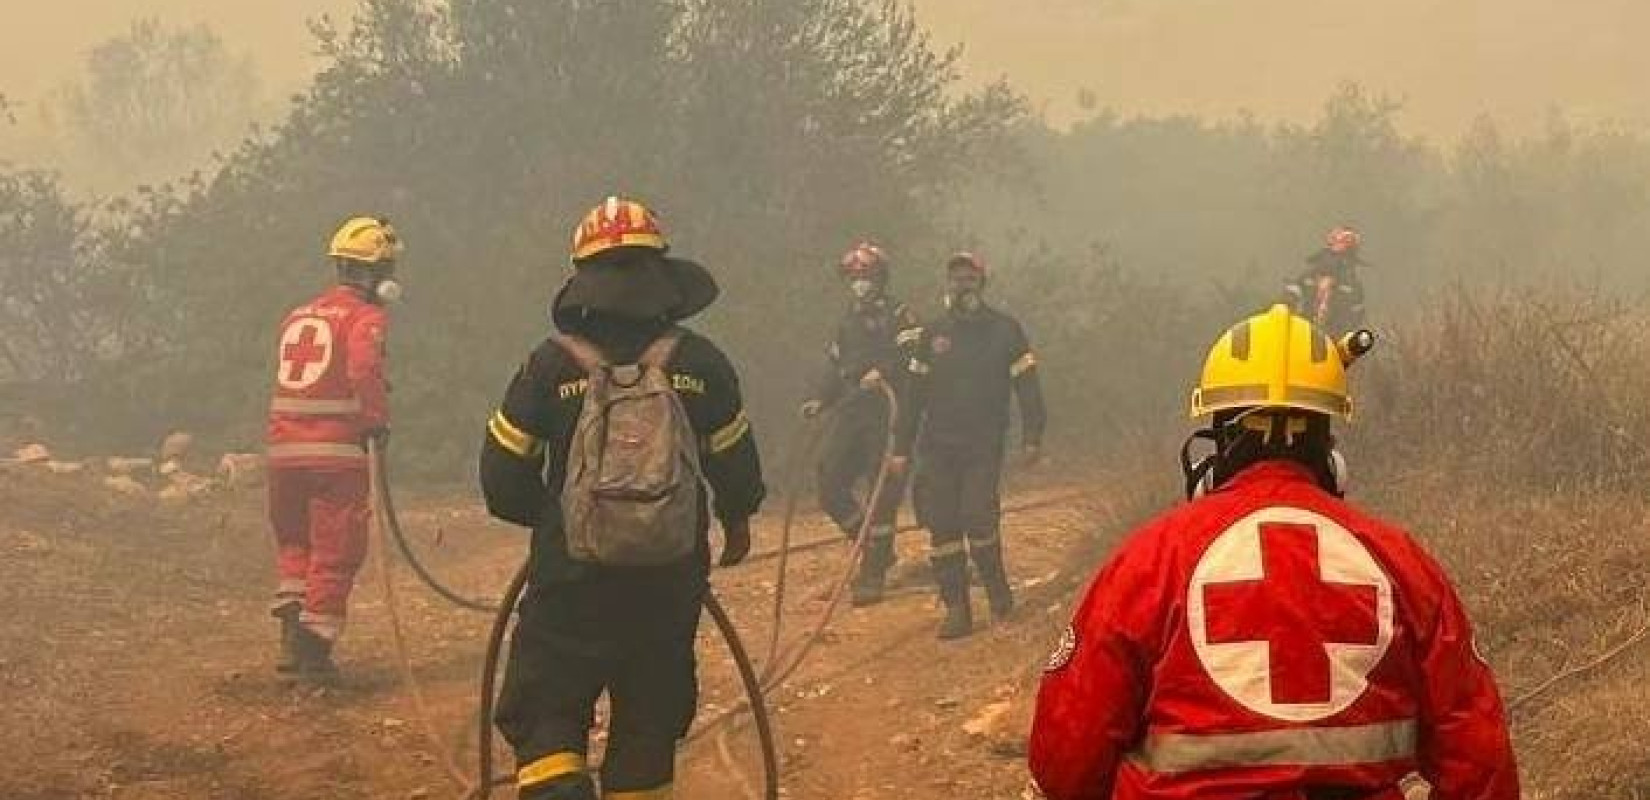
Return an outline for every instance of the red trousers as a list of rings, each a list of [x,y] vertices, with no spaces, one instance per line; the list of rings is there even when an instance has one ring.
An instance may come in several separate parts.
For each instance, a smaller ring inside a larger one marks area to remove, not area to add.
[[[302,602],[302,622],[317,634],[334,640],[342,630],[349,594],[367,551],[369,513],[369,472],[363,467],[325,468],[272,466],[268,475],[268,510],[278,550],[277,565],[280,580],[275,603]]]

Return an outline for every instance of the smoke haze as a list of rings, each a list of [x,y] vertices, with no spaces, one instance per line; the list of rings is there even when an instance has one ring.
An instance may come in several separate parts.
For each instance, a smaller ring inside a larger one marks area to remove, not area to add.
[[[1302,120],[1311,117],[1336,85],[1351,80],[1406,102],[1406,125],[1418,132],[1449,139],[1485,113],[1514,128],[1539,128],[1554,111],[1579,121],[1650,124],[1650,96],[1632,76],[1650,73],[1650,51],[1640,46],[1637,33],[1650,28],[1650,6],[1636,0],[1590,0],[1584,4],[1554,0],[1138,0],[918,0],[916,6],[938,41],[965,44],[965,69],[974,80],[1006,76],[1058,124],[1080,114],[1079,93],[1090,91],[1098,103],[1128,113],[1230,116],[1246,110],[1264,119]],[[236,50],[251,55],[269,89],[279,97],[299,87],[316,65],[305,20],[324,13],[348,15],[355,0],[84,0],[56,3],[2,0],[0,15],[0,90],[17,102],[30,103],[75,75],[88,48],[123,31],[136,18],[154,15],[171,24],[207,22]]]

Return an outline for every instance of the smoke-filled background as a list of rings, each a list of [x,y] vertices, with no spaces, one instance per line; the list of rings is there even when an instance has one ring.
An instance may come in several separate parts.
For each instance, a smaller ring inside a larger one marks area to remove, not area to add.
[[[342,218],[364,212],[390,216],[409,243],[390,339],[397,473],[439,482],[468,479],[484,421],[516,365],[544,334],[575,220],[610,192],[631,194],[658,208],[679,252],[705,261],[723,283],[723,300],[698,322],[734,355],[770,465],[792,450],[795,408],[845,300],[833,265],[848,245],[872,237],[893,254],[895,291],[932,312],[944,255],[968,247],[991,262],[990,297],[1023,320],[1041,355],[1057,480],[1086,485],[1094,502],[1135,514],[1173,500],[1188,391],[1207,345],[1230,322],[1276,299],[1332,224],[1364,231],[1371,318],[1383,342],[1354,372],[1360,419],[1346,434],[1356,499],[1416,530],[1458,579],[1511,701],[1531,798],[1641,797],[1650,792],[1650,696],[1642,659],[1594,660],[1647,637],[1645,479],[1650,476],[1650,317],[1644,304],[1650,219],[1649,7],[1637,0],[1173,0],[447,0],[0,0],[0,444],[45,441],[67,456],[147,452],[164,432],[186,428],[210,451],[259,449],[278,319],[332,280],[323,245]],[[167,531],[121,510],[99,552],[137,553],[92,572],[80,565],[0,581],[7,607],[96,594],[123,579],[196,593],[195,577],[147,577]],[[171,532],[212,603],[261,579],[246,543],[264,540],[260,521],[232,530]],[[13,525],[51,532],[96,513],[96,502],[69,477],[63,485],[0,482]],[[42,726],[83,694],[68,680],[59,694],[29,690]],[[36,631],[19,629],[0,656],[36,652]],[[1007,671],[1043,642],[991,656]],[[223,500],[255,520],[256,499]],[[1054,542],[1016,533],[1025,551]]]
[[[898,290],[926,305],[944,252],[975,247],[993,263],[996,296],[1026,320],[1045,353],[1059,430],[1090,433],[1069,448],[1092,456],[1145,425],[1174,423],[1198,350],[1227,319],[1268,301],[1329,225],[1348,221],[1366,231],[1375,319],[1394,326],[1427,298],[1458,284],[1483,293],[1554,281],[1634,294],[1643,286],[1637,245],[1650,226],[1650,151],[1640,133],[1647,97],[1627,78],[1649,56],[1630,46],[1629,33],[1650,12],[1612,1],[1581,14],[1532,0],[1492,3],[1190,2],[863,2],[859,0],[564,3],[311,0],[226,7],[200,0],[85,5],[13,4],[0,47],[0,88],[6,98],[0,182],[0,381],[8,408],[95,444],[132,444],[179,425],[233,447],[256,447],[273,320],[329,278],[320,245],[340,218],[363,210],[389,215],[407,235],[411,302],[398,311],[393,351],[398,423],[426,475],[461,475],[482,419],[515,361],[545,331],[545,301],[564,273],[567,231],[583,210],[612,190],[638,195],[661,208],[680,251],[705,259],[725,283],[725,299],[705,321],[744,362],[753,407],[777,441],[836,307],[831,262],[853,240],[875,237],[895,255]]]

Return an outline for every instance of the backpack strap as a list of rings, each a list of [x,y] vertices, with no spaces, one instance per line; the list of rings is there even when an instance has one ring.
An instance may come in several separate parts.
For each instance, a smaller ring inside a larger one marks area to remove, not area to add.
[[[678,326],[672,326],[657,338],[643,353],[638,362],[644,369],[655,368],[662,370],[667,369],[685,333],[683,329]]]
[[[587,376],[594,377],[604,375],[609,364],[598,348],[589,341],[577,336],[553,332],[549,338],[561,348],[580,368]]]

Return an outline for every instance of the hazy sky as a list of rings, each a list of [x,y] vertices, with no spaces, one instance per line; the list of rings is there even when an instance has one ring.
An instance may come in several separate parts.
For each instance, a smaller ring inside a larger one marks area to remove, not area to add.
[[[1650,26],[1650,0],[916,0],[940,41],[966,43],[969,72],[975,77],[1006,76],[1037,98],[1057,121],[1072,114],[1079,89],[1092,89],[1101,102],[1127,111],[1232,114],[1247,108],[1264,118],[1309,118],[1337,83],[1349,78],[1406,100],[1414,129],[1450,136],[1483,112],[1517,125],[1539,124],[1554,108],[1582,120],[1619,120],[1650,128],[1650,49],[1642,42]],[[304,19],[326,11],[348,11],[354,0],[0,0],[0,91],[24,101],[64,81],[88,47],[142,15],[212,23],[232,44],[254,56],[269,85],[284,91],[296,86],[313,67]]]

